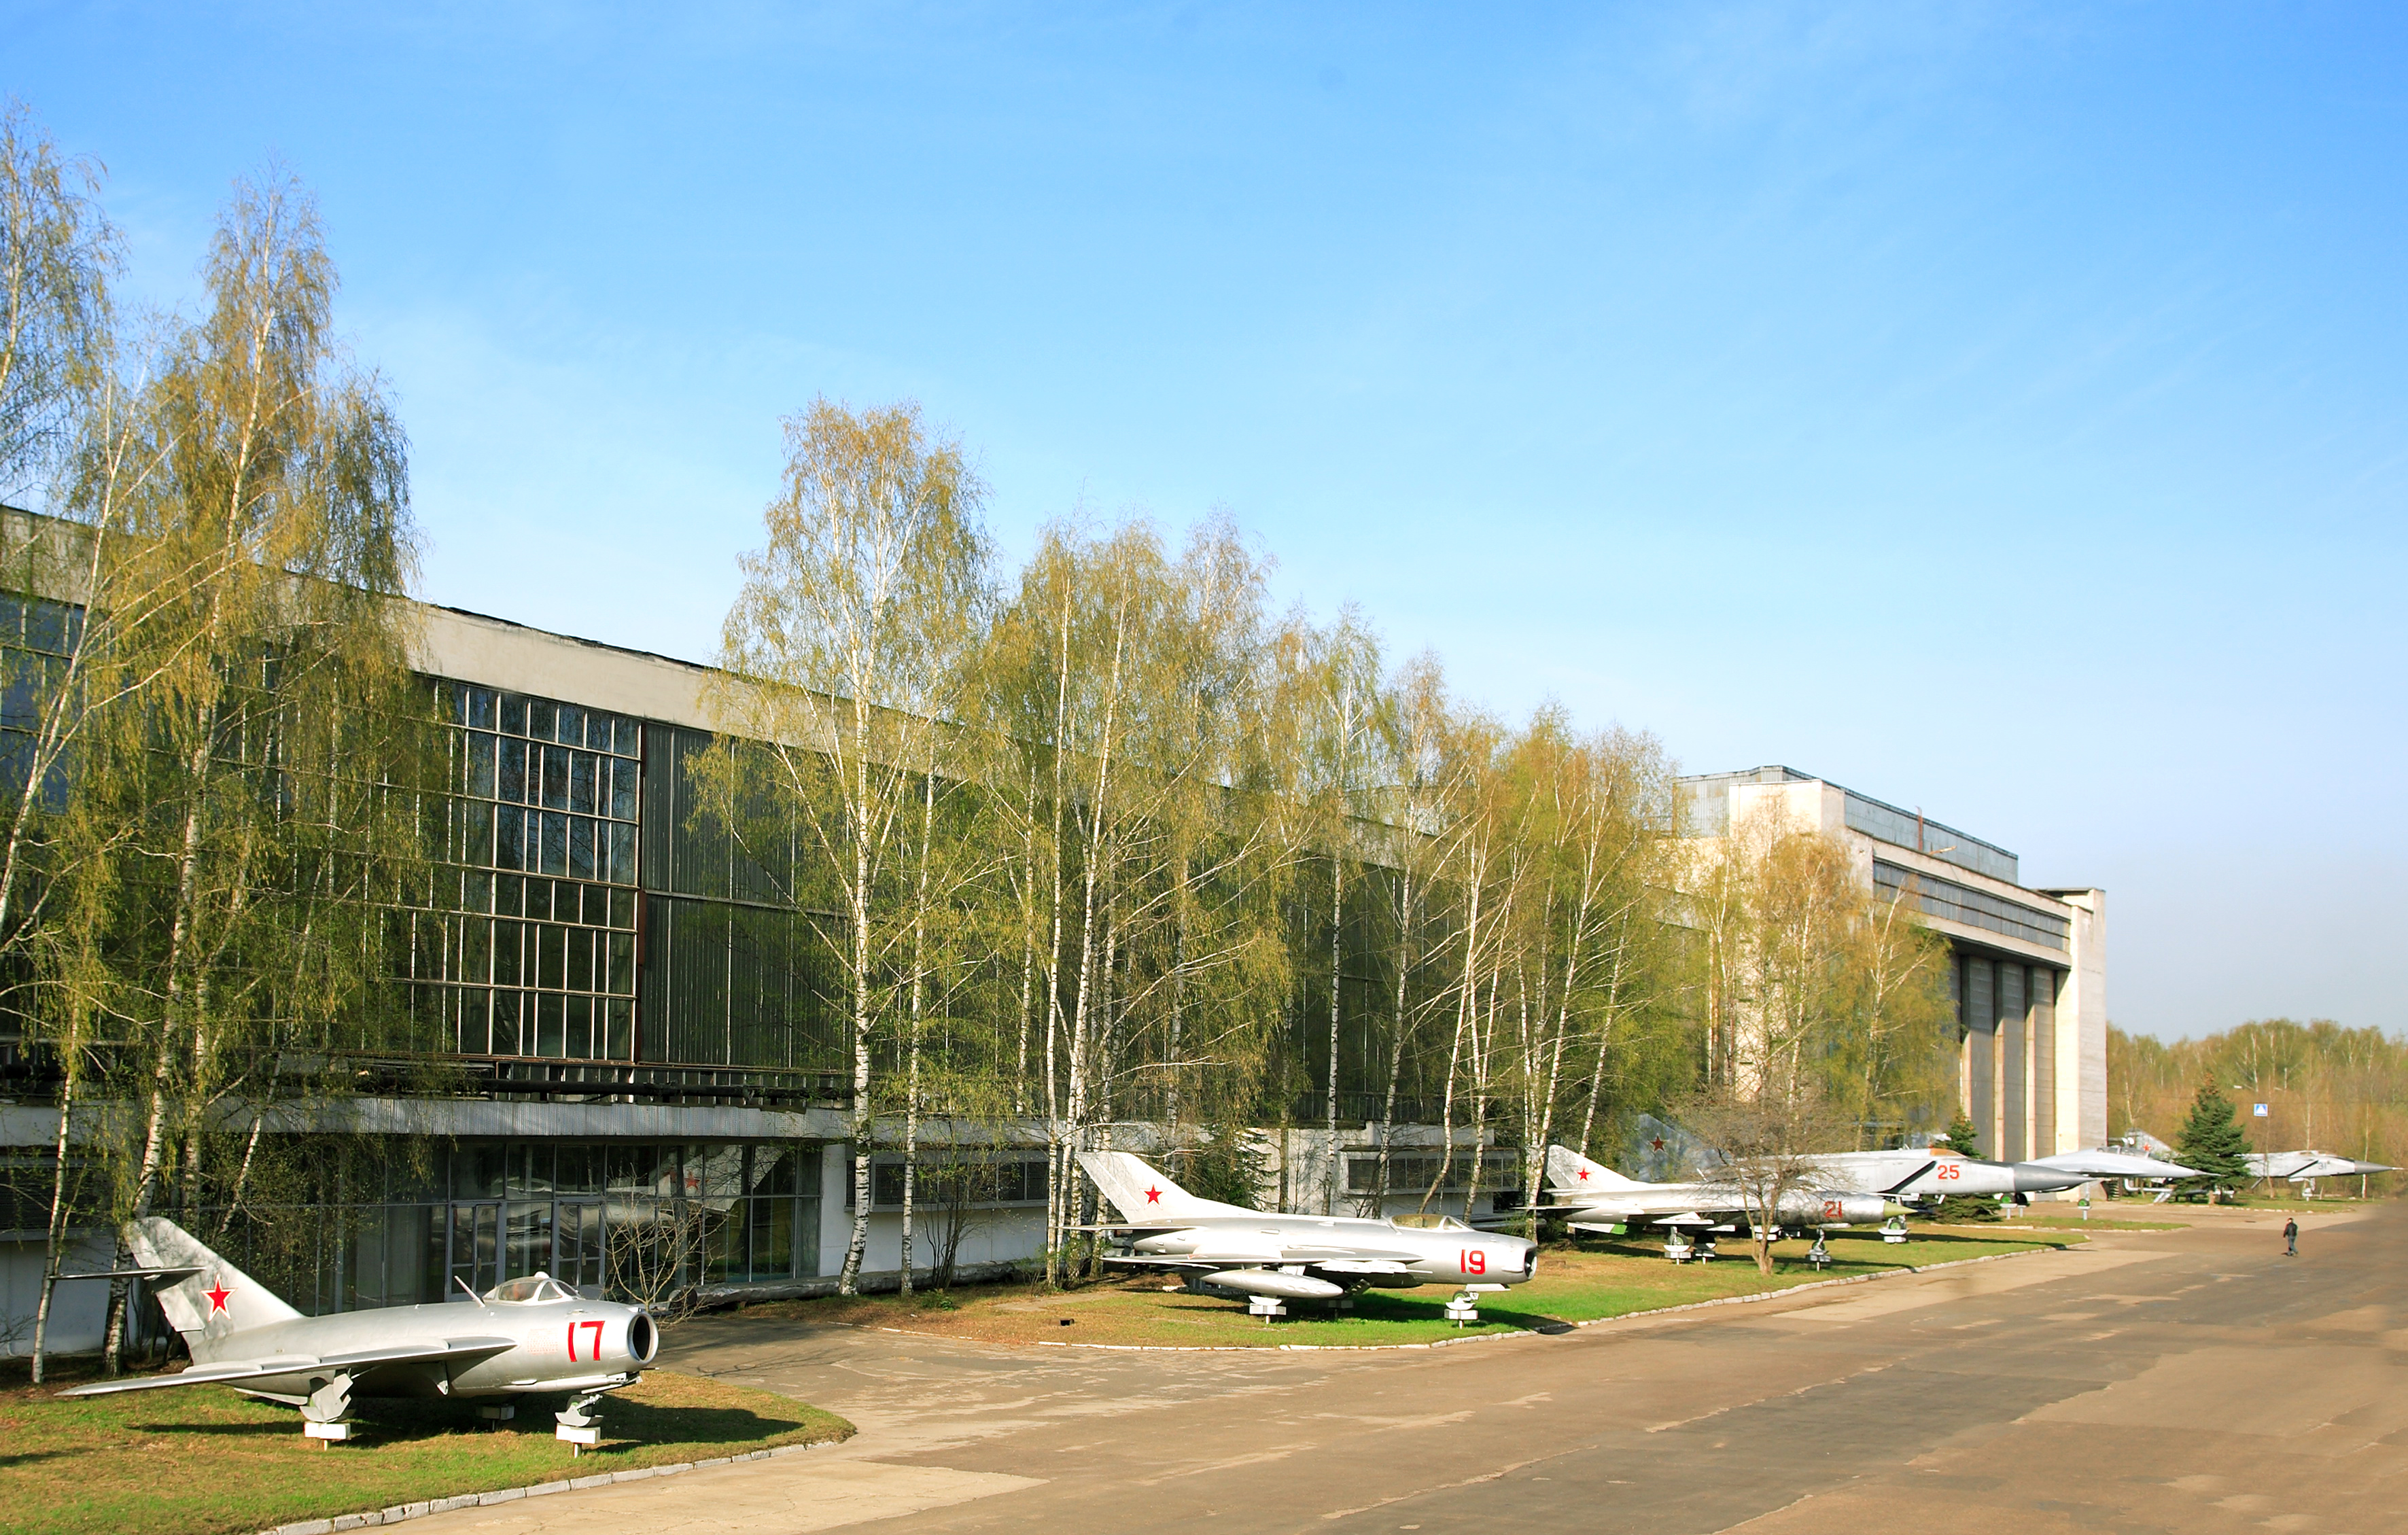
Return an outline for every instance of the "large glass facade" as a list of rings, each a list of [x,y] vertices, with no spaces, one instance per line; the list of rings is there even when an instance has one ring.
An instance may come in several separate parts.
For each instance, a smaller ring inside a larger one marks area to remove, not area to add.
[[[396,1140],[331,1147],[308,1203],[249,1207],[229,1224],[222,1243],[228,1256],[309,1314],[466,1298],[509,1279],[542,1271],[594,1295],[658,1302],[693,1284],[787,1281],[816,1274],[819,1237],[818,1144],[795,1142],[464,1141],[452,1146]]]
[[[635,720],[563,703],[447,681],[434,683],[445,730],[451,789],[442,820],[443,855],[431,882],[400,914],[410,928],[403,953],[422,1035],[465,1055],[627,1061],[635,1058],[638,834],[642,726]]]

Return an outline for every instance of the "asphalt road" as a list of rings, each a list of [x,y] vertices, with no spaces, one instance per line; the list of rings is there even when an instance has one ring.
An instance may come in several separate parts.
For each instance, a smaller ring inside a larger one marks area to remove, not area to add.
[[[717,1321],[680,1328],[673,1363],[792,1394],[847,1414],[863,1432],[841,1449],[443,1515],[412,1528],[499,1535],[715,1535],[720,1532],[1157,1531],[1208,1527],[1272,1531],[1646,1530],[1651,1535],[1717,1531],[2365,1531],[2408,1529],[2408,1204],[2305,1222],[2301,1258],[2282,1257],[2278,1217],[2222,1212],[2183,1232],[2111,1234],[2077,1252],[1998,1261],[1767,1302],[1446,1349],[1346,1354],[1157,1353],[987,1348],[852,1329]]]

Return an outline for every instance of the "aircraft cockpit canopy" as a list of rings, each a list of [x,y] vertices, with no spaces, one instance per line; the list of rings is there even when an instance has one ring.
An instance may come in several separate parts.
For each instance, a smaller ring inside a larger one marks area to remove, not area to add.
[[[1392,1217],[1391,1224],[1398,1228],[1450,1231],[1472,1229],[1453,1216],[1442,1214],[1409,1213]]]
[[[577,1296],[544,1272],[506,1281],[487,1291],[482,1298],[487,1302],[509,1303],[533,1303],[574,1299]]]

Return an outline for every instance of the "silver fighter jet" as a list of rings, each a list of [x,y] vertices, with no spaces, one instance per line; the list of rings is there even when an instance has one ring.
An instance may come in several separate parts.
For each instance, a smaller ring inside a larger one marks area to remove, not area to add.
[[[1739,1187],[1709,1179],[1684,1184],[1652,1184],[1632,1180],[1568,1147],[1554,1144],[1547,1152],[1547,1176],[1552,1201],[1541,1212],[1564,1217],[1572,1229],[1619,1234],[1629,1227],[1654,1226],[1672,1229],[1727,1229],[1746,1217]],[[1883,1218],[1885,1199],[1842,1184],[1829,1189],[1793,1189],[1781,1199],[1776,1216],[1785,1225],[1804,1227],[1877,1223]]]
[[[2371,1175],[2399,1170],[2396,1167],[2311,1150],[2290,1152],[2244,1154],[2243,1160],[2253,1177],[2263,1179],[2282,1179],[2303,1185],[2320,1178]]]
[[[2021,1200],[2035,1193],[2062,1191],[2104,1179],[2168,1180],[2198,1176],[2194,1169],[2140,1155],[2100,1150],[2065,1153],[2029,1161],[2009,1163],[1974,1158],[1941,1147],[1837,1153],[1815,1157],[1816,1167],[1834,1184],[1914,1201],[1948,1196],[2013,1196]]]
[[[68,1397],[217,1384],[300,1409],[312,1438],[348,1439],[346,1417],[355,1398],[433,1398],[507,1403],[522,1395],[569,1394],[572,1405],[558,1416],[562,1438],[582,1445],[597,1439],[592,1409],[603,1393],[632,1384],[657,1354],[660,1335],[652,1319],[639,1307],[585,1298],[541,1274],[509,1281],[466,1303],[437,1303],[306,1317],[171,1221],[152,1216],[128,1224],[126,1240],[169,1321],[188,1344],[194,1363],[181,1373],[88,1384],[61,1393]]]
[[[1400,1227],[1392,1220],[1259,1212],[1197,1198],[1131,1153],[1082,1153],[1081,1165],[1125,1220],[1102,1228],[1125,1245],[1106,1262],[1178,1272],[1194,1287],[1246,1296],[1255,1314],[1278,1315],[1280,1303],[1290,1299],[1335,1302],[1366,1287],[1404,1288],[1437,1283],[1462,1286],[1455,1307],[1468,1307],[1473,1295],[1524,1283],[1535,1273],[1537,1244],[1522,1238],[1479,1231],[1447,1218],[1432,1228]]]

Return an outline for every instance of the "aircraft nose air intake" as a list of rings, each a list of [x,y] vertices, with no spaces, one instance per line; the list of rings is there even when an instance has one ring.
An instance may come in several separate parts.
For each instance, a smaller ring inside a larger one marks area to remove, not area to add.
[[[627,1350],[632,1359],[639,1365],[651,1363],[657,1355],[659,1343],[657,1329],[648,1314],[638,1311],[629,1322],[626,1337]]]

